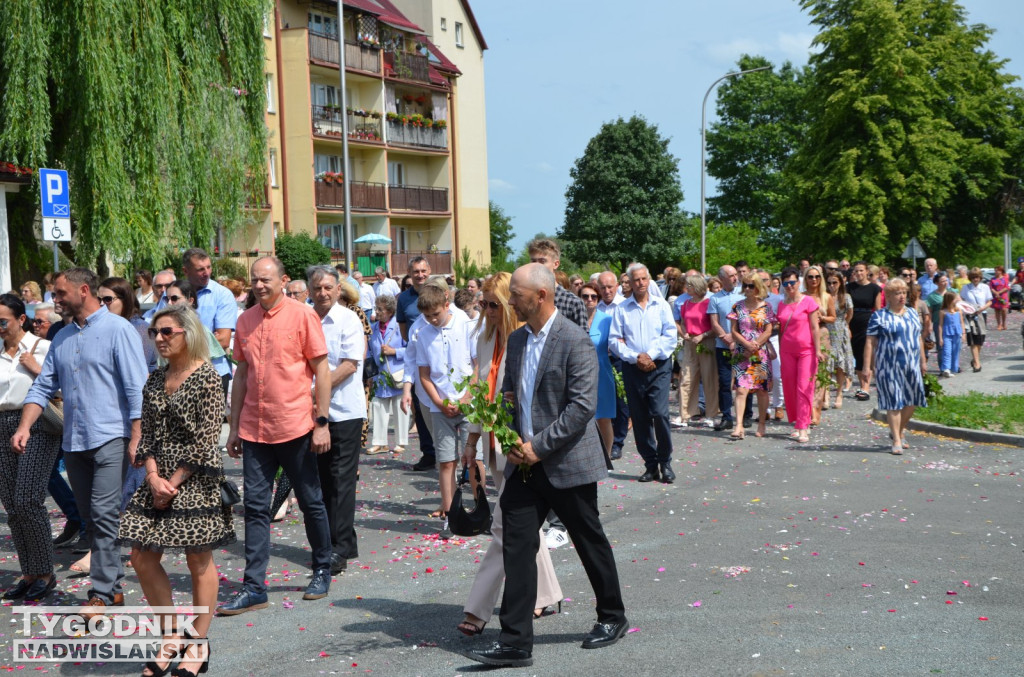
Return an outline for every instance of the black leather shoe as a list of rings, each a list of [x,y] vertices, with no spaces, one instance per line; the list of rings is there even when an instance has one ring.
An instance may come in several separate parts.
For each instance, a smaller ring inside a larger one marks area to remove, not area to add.
[[[244,590],[239,593],[230,601],[217,607],[216,612],[222,615],[235,615],[250,611],[267,608],[268,604],[268,598],[266,593],[258,593]]]
[[[723,418],[716,422],[713,429],[716,431],[720,431],[735,427],[734,426],[734,422],[730,419]]]
[[[435,468],[435,458],[424,455],[419,461],[412,466],[412,470],[417,471],[423,471]]]
[[[638,478],[637,482],[650,482],[659,480],[660,476],[659,471],[656,467],[652,469],[648,469]]]
[[[326,597],[329,591],[331,581],[329,569],[317,569],[314,573],[312,578],[303,596],[304,600],[314,600]]]
[[[74,554],[83,554],[91,552],[91,538],[85,530],[79,531],[79,537],[71,546],[71,552]]]
[[[661,464],[660,468],[661,472],[661,481],[667,484],[670,484],[674,482],[676,476],[671,468],[670,463],[666,462],[666,463]]]
[[[495,641],[489,649],[468,650],[463,652],[464,656],[475,661],[488,665],[503,667],[524,667],[533,665],[532,652]]]
[[[624,620],[620,623],[597,623],[585,639],[581,645],[583,649],[594,649],[601,648],[614,644],[626,634],[628,626],[628,622]]]
[[[622,458],[622,452],[621,448],[615,449],[613,448],[610,456],[611,460],[618,460]]]
[[[17,600],[24,597],[32,585],[32,583],[22,578],[18,582],[14,587],[7,590],[3,595],[2,600]]]
[[[336,553],[332,553],[330,565],[331,574],[335,575],[339,574],[347,569],[347,560]]]
[[[745,429],[750,428],[752,425],[752,418],[744,418],[742,422],[742,427]]]
[[[23,599],[28,602],[37,602],[43,599],[51,593],[55,588],[57,581],[55,574],[51,574],[49,580],[37,579],[30,585]]]
[[[68,520],[66,523],[60,535],[53,539],[53,547],[62,547],[70,544],[78,535],[81,530],[80,524]]]

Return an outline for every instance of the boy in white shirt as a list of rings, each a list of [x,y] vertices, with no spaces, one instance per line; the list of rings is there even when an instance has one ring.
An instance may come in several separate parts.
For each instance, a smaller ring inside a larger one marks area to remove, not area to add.
[[[467,387],[458,388],[456,384],[467,383],[476,368],[476,343],[472,337],[473,323],[452,313],[444,291],[425,285],[420,291],[417,306],[427,324],[417,335],[416,361],[421,384],[428,397],[427,404],[431,417],[436,454],[439,465],[439,478],[442,501],[440,510],[434,515],[444,518],[449,510],[455,487],[455,470],[459,451],[464,446],[468,432],[465,417],[459,412],[458,403],[468,399]]]

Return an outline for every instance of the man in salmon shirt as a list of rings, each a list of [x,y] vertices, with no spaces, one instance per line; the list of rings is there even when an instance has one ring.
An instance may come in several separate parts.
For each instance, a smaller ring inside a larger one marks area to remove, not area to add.
[[[320,599],[327,596],[330,585],[331,542],[327,513],[321,490],[316,456],[330,450],[330,436],[327,419],[331,396],[327,346],[319,317],[312,308],[283,294],[285,269],[277,257],[262,257],[251,266],[251,286],[258,303],[238,317],[233,358],[239,363],[235,374],[227,449],[232,458],[243,457],[246,566],[242,591],[216,610],[222,615],[233,615],[268,607],[265,579],[269,560],[269,539],[270,509],[274,478],[280,466],[291,482],[303,511],[314,572],[303,599]],[[316,375],[316,386],[312,402],[309,396]]]

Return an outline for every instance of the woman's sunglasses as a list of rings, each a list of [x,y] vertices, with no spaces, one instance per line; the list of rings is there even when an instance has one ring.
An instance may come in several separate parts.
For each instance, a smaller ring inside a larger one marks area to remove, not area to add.
[[[115,296],[102,296],[98,298],[104,305],[109,305],[118,298]]]
[[[596,294],[581,294],[580,297],[583,300],[596,300],[600,297]]]
[[[786,288],[794,286],[797,284],[797,280],[790,280],[786,281],[783,281],[781,284],[782,287]]]
[[[489,308],[493,310],[497,310],[502,308],[502,304],[498,302],[488,301],[482,300],[480,304],[481,309]]]
[[[179,333],[184,333],[184,328],[162,327],[160,328],[149,328],[148,333],[151,339],[155,340],[159,334],[161,336],[168,340],[172,335]]]

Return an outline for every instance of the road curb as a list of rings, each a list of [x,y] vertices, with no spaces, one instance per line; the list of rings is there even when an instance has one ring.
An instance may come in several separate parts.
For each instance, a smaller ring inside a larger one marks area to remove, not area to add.
[[[911,419],[907,426],[909,430],[934,434],[952,438],[975,442],[999,444],[1024,448],[1024,436],[988,431],[960,428],[921,420]],[[872,410],[871,418],[882,423],[887,423],[886,414],[876,408]]]

